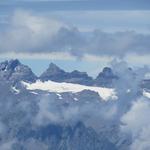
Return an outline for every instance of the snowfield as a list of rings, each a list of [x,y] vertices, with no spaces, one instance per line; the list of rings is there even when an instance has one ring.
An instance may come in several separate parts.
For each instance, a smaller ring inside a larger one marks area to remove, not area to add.
[[[20,90],[16,89],[17,88],[13,86],[11,87],[12,91],[14,91],[15,94],[19,94],[20,92]]]
[[[32,90],[41,90],[51,92],[62,93],[66,92],[70,92],[75,93],[80,92],[84,90],[88,90],[93,91],[98,93],[101,98],[105,101],[110,100],[117,100],[118,98],[116,93],[114,89],[110,88],[97,87],[81,85],[80,84],[66,83],[65,82],[61,83],[56,82],[52,81],[47,81],[43,82],[39,80],[38,80],[34,83],[29,83],[22,81],[22,84],[27,88],[25,89]]]
[[[150,99],[150,92],[143,90],[143,96],[144,96]]]

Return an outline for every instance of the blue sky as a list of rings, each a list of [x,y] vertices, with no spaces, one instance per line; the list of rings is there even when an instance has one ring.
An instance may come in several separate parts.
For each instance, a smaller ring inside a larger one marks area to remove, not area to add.
[[[10,0],[1,0],[0,4],[4,6],[5,6],[5,8],[9,7],[9,9],[15,7],[29,8],[34,9],[45,11],[48,9],[48,10],[52,9],[50,10],[140,10],[145,10],[150,8],[150,4],[149,0],[111,0]]]
[[[150,54],[149,46],[150,48],[150,1],[146,0],[128,0],[124,1],[118,0],[96,0],[98,1],[86,0],[81,1],[75,0],[61,1],[41,0],[0,0],[0,60],[15,58],[18,58],[24,63],[30,66],[36,74],[40,74],[48,65],[52,61],[68,71],[75,69],[78,69],[82,71],[87,71],[90,75],[95,76],[104,66],[109,65],[112,59],[126,60],[131,66],[148,65],[150,64],[149,58]]]

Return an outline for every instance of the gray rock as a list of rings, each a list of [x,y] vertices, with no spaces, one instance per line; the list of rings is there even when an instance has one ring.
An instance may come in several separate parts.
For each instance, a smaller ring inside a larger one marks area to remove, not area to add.
[[[80,72],[76,70],[69,73],[70,72],[66,72],[58,67],[58,66],[52,63],[49,66],[49,67],[40,77],[41,80],[44,81],[50,80],[58,82],[63,82],[74,83],[86,85],[91,85],[93,84],[93,80],[92,77],[89,77],[86,72]]]
[[[114,80],[118,80],[119,77],[113,73],[112,69],[108,67],[105,67],[102,72],[101,71],[97,77],[96,77],[95,81],[95,85],[99,86],[108,87],[112,87],[114,82],[116,81]]]
[[[20,63],[19,60],[15,59],[16,60],[5,61],[1,63],[0,64],[0,80],[2,81],[4,80],[9,81],[13,83],[15,83],[22,80],[32,82],[34,82],[37,78],[36,76],[29,67]]]

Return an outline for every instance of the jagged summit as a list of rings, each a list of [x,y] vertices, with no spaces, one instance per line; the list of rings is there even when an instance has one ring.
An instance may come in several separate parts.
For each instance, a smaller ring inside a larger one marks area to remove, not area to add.
[[[68,74],[69,78],[67,80],[67,82],[76,83],[86,85],[93,85],[93,78],[89,76],[88,75],[86,72],[82,72],[75,70]]]
[[[108,67],[105,67],[102,72],[102,73],[99,74],[100,77],[101,75],[107,77],[114,77],[114,75],[112,69]]]
[[[71,74],[77,76],[83,76],[88,77],[88,74],[85,72],[81,72],[77,70],[75,70],[70,73]]]
[[[17,59],[13,59],[9,61],[8,60],[1,63],[0,64],[0,80],[4,80],[8,81],[13,82],[13,83],[21,80],[28,81],[32,82],[36,80],[37,78],[29,67],[20,63],[21,62]]]
[[[105,67],[102,71],[102,73],[101,71],[97,77],[96,76],[95,83],[96,85],[101,86],[111,87],[113,83],[113,81],[118,79],[118,76],[114,74],[111,68],[107,67]]]
[[[71,72],[66,72],[55,64],[54,63],[50,63],[50,64],[46,71],[42,73],[42,74],[39,78],[40,80],[45,81],[52,80],[50,81],[62,82],[73,83],[85,85],[89,85],[93,86],[94,85],[98,86],[111,87],[113,82],[114,81],[119,78],[114,74],[111,68],[107,67],[104,68],[99,74],[96,79],[94,79],[91,77],[85,72],[81,72],[77,70],[75,70]],[[5,61],[0,63],[0,80],[4,80],[14,82],[20,81],[22,80],[32,82],[36,81],[37,77],[36,76],[28,66],[24,65],[17,59],[13,59],[8,61]]]
[[[59,68],[56,64],[52,63],[50,63],[49,68],[46,70],[50,72],[48,73],[52,73],[55,74],[56,73],[57,74],[59,72],[65,72],[65,71]]]
[[[1,63],[0,64],[0,71],[3,71],[6,70],[4,71],[9,70],[14,70],[17,66],[21,64],[19,60],[17,59],[13,59],[9,61],[7,60]]]
[[[71,72],[66,72],[62,69],[61,69],[56,65],[54,63],[50,63],[49,67],[48,68],[40,77],[41,80],[44,81],[50,80],[60,82],[65,82],[76,83],[80,84],[91,85],[93,84],[93,80],[91,76],[90,78],[86,72],[82,72],[75,70]]]
[[[51,62],[47,70],[43,73],[42,74],[40,77],[41,80],[44,81],[50,80],[55,81],[60,81],[65,78],[67,74],[66,73],[65,71],[59,68],[56,64],[52,63]]]

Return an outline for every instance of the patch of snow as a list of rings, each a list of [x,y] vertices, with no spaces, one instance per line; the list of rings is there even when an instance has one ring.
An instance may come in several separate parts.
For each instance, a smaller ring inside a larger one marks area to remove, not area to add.
[[[51,80],[43,82],[39,80],[38,80],[34,83],[29,83],[22,81],[22,84],[27,88],[25,89],[32,90],[41,90],[51,92],[62,93],[66,92],[70,92],[75,93],[80,92],[84,90],[90,90],[98,93],[101,98],[106,101],[110,99],[115,100],[119,99],[118,98],[114,89],[110,88],[99,87],[87,86],[78,84],[68,83],[62,82],[64,83],[53,82],[55,81],[49,81]]]
[[[61,95],[62,94],[57,93],[56,95],[57,95],[59,99],[63,99]]]
[[[131,91],[131,89],[127,89],[126,93],[130,93]]]
[[[143,96],[144,96],[150,99],[150,92],[143,90]]]
[[[33,91],[29,93],[31,93],[37,95],[38,95],[38,93]]]
[[[21,91],[15,88],[17,87],[12,86],[14,87],[11,87],[13,91],[17,94],[21,93],[19,92]]]
[[[4,71],[5,72],[6,72],[8,67],[7,65]]]
[[[78,99],[76,97],[72,99],[76,100],[74,101],[78,101]]]

